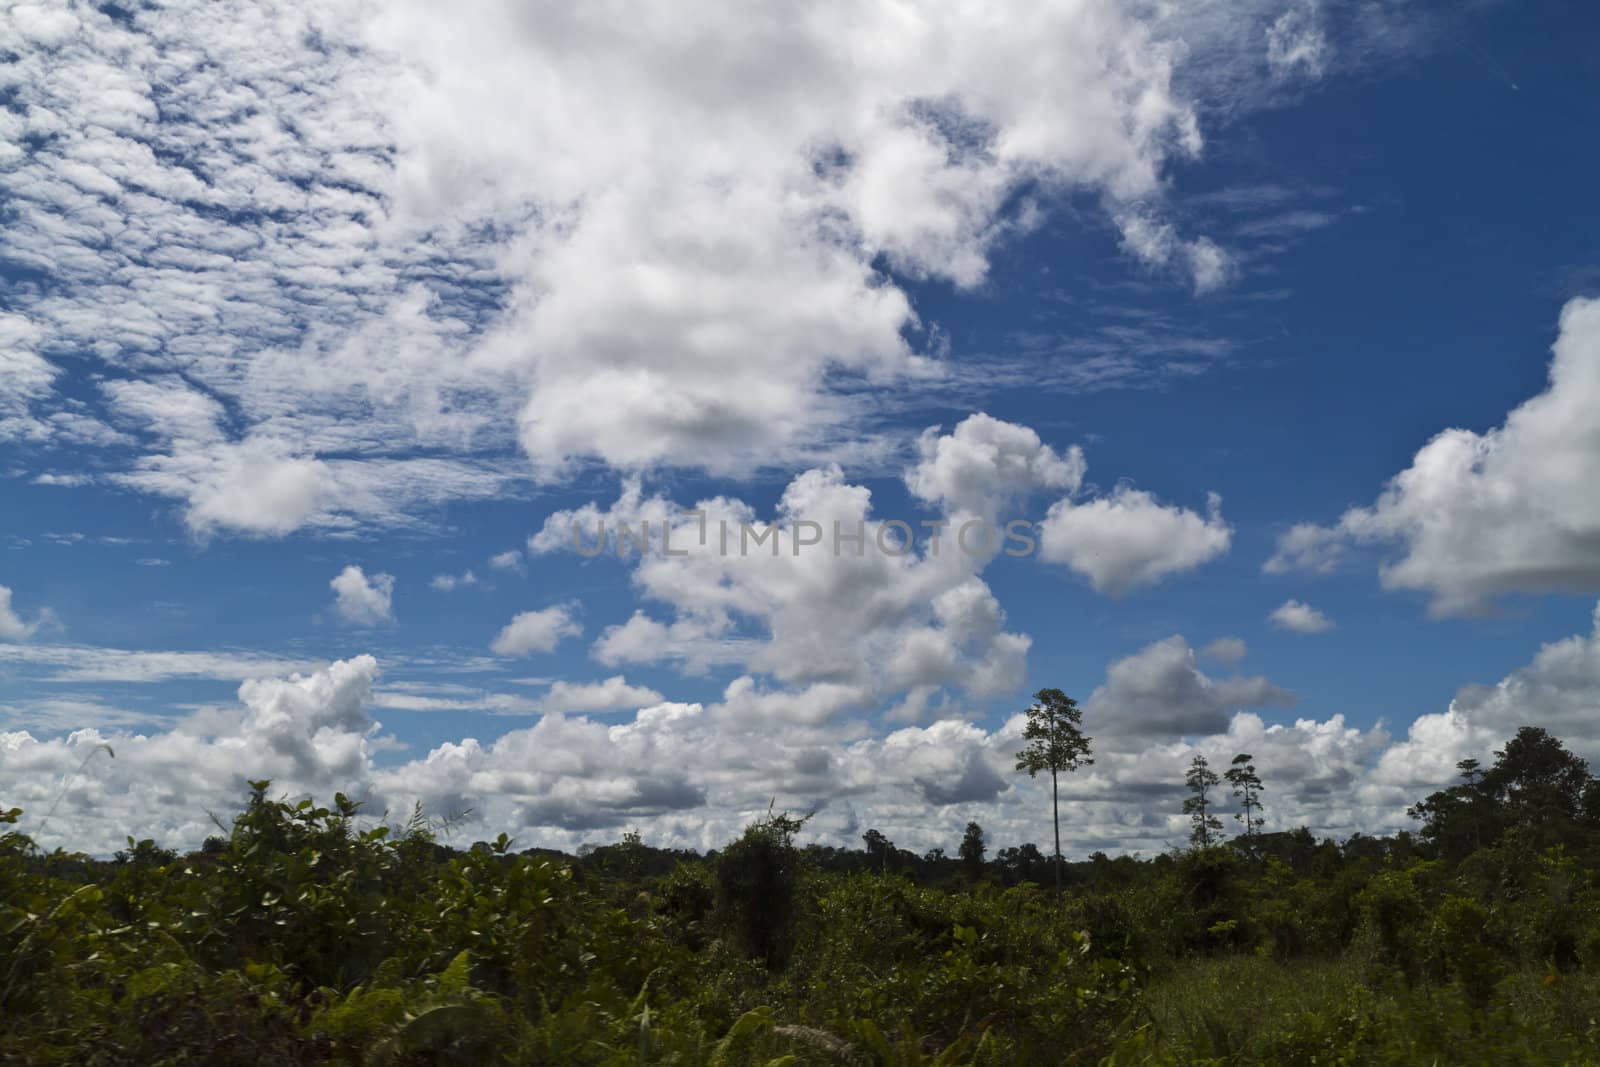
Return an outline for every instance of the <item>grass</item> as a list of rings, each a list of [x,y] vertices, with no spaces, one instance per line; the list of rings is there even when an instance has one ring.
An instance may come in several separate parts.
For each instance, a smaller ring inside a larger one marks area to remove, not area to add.
[[[1600,979],[1591,974],[1556,975],[1546,971],[1516,971],[1501,982],[1487,1011],[1475,1012],[1457,989],[1447,985],[1410,988],[1398,977],[1374,967],[1366,953],[1354,949],[1332,960],[1281,963],[1252,955],[1189,961],[1175,967],[1150,986],[1145,1007],[1147,1046],[1160,1053],[1125,1061],[1227,1064],[1451,1064],[1494,1066],[1516,1064],[1592,1064],[1600,1061]]]

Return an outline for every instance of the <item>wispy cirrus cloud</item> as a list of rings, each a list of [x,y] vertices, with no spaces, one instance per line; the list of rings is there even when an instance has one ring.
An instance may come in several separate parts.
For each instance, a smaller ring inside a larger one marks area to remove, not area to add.
[[[252,652],[210,651],[144,651],[62,644],[0,644],[0,661],[44,669],[37,677],[46,682],[67,683],[91,682],[132,684],[161,682],[181,678],[191,678],[229,681],[313,671],[325,665],[326,660],[295,660]]]

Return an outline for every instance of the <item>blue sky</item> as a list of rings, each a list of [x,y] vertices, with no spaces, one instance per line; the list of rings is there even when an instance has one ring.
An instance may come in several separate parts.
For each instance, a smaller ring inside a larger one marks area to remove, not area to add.
[[[713,847],[769,801],[814,810],[819,839],[849,842],[873,824],[907,847],[945,846],[974,817],[1002,844],[1047,838],[1037,787],[1010,770],[1021,708],[1041,685],[1077,695],[1102,758],[1073,782],[1072,849],[1157,850],[1183,838],[1175,791],[1189,757],[1252,750],[1275,797],[1268,820],[1336,834],[1403,827],[1405,805],[1530,721],[1600,755],[1600,643],[1594,620],[1600,562],[1600,296],[1595,15],[1581,5],[1196,4],[1174,13],[1095,5],[1000,7],[979,26],[947,11],[855,5],[713,12],[670,24],[618,10],[487,7],[467,20],[419,5],[238,5],[229,18],[183,10],[10,5],[19,45],[0,99],[0,758],[9,802],[39,815],[70,785],[49,833],[91,849],[139,835],[194,840],[252,777],[274,777],[288,792],[357,792],[374,810],[473,811],[461,833],[569,847],[636,827],[659,842]],[[703,503],[746,520],[1026,518],[1050,530],[1031,557],[902,561],[580,558],[564,546],[573,515],[657,519]]]

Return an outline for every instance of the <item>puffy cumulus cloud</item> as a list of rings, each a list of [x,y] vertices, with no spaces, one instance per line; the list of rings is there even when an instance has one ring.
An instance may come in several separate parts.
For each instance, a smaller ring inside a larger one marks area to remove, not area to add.
[[[926,803],[936,806],[981,804],[992,801],[1012,786],[1008,776],[1014,756],[1000,740],[969,724],[951,720],[942,720],[925,729],[908,728],[895,731],[882,740],[881,753],[886,762],[898,767],[905,780],[916,787]]]
[[[1332,528],[1295,527],[1273,560],[1283,565],[1327,560],[1339,546],[1353,542],[1400,544],[1403,554],[1382,564],[1379,575],[1385,588],[1427,591],[1432,596],[1430,611],[1443,615],[1484,610],[1497,595],[1513,592],[1586,591],[1600,590],[1600,495],[1592,490],[1600,481],[1600,424],[1593,415],[1600,402],[1600,300],[1574,299],[1562,311],[1546,390],[1510,411],[1503,424],[1482,433],[1457,428],[1443,431],[1418,450],[1410,466],[1392,479],[1372,506],[1349,509]]]
[[[530,554],[573,551],[590,556],[619,556],[633,567],[632,581],[647,603],[625,622],[605,629],[593,646],[593,656],[605,666],[671,663],[692,674],[732,666],[747,673],[729,686],[722,711],[758,720],[786,713],[813,724],[848,713],[886,711],[892,719],[917,722],[957,694],[980,700],[1017,691],[1025,677],[1030,637],[1006,629],[1005,613],[981,574],[1000,553],[999,537],[962,537],[969,524],[994,523],[1002,506],[1041,491],[1077,491],[1085,468],[1079,449],[1058,453],[1029,428],[978,414],[945,433],[927,431],[919,443],[919,461],[904,473],[913,496],[939,507],[942,515],[919,526],[875,517],[869,489],[849,483],[836,465],[804,471],[787,485],[770,520],[742,501],[717,496],[685,511],[660,495],[646,495],[639,478],[625,479],[619,499],[605,508],[596,503],[552,514],[527,542]],[[1195,564],[1215,550],[1154,542],[1188,537],[1184,512],[1152,503],[1154,523],[1177,522],[1175,536],[1159,531],[1139,542],[1085,525],[1089,534],[1114,542],[1125,557],[1098,584],[1114,590]],[[1044,529],[1059,557],[1064,545],[1087,561],[1105,552],[1075,528],[1063,535],[1059,504]],[[1228,532],[1216,514],[1200,523],[1200,538],[1219,531],[1225,548]],[[1108,498],[1123,507],[1127,496]]]
[[[1406,823],[1405,803],[1394,805],[1370,800],[1367,785],[1373,762],[1391,741],[1382,725],[1363,730],[1348,723],[1343,715],[1336,714],[1325,720],[1297,719],[1291,723],[1265,725],[1257,715],[1242,713],[1233,718],[1226,733],[1200,742],[1197,747],[1220,773],[1236,753],[1248,752],[1259,768],[1271,767],[1272,797],[1266,825],[1276,830],[1307,826],[1321,834],[1343,838],[1357,832],[1372,833],[1394,830]],[[1182,829],[1187,822],[1176,812],[1168,818]]]
[[[829,682],[818,682],[799,690],[768,691],[761,689],[757,681],[749,676],[740,676],[729,683],[724,692],[722,703],[713,707],[714,714],[745,723],[794,723],[807,726],[818,726],[834,720],[843,712],[861,709],[869,703],[872,694],[865,687]]]
[[[335,595],[334,608],[339,617],[349,623],[361,626],[373,626],[393,621],[392,598],[395,581],[391,575],[380,573],[368,576],[360,566],[352,564],[345,567],[329,584]]]
[[[688,778],[684,743],[694,730],[678,719],[703,714],[697,705],[660,705],[641,711],[632,723],[609,727],[589,719],[548,716],[528,729],[509,732],[487,746],[471,738],[435,749],[422,761],[380,776],[381,786],[394,795],[415,795],[431,810],[458,811],[482,801],[491,805],[490,819],[515,830],[537,827],[548,836],[549,831],[581,833],[627,825],[704,807],[706,792]]]
[[[1334,628],[1334,623],[1325,614],[1306,603],[1291,598],[1272,611],[1269,616],[1271,623],[1278,628],[1304,634],[1313,634],[1326,632]]]
[[[645,496],[641,477],[632,476],[623,478],[618,499],[606,509],[592,501],[578,508],[558,511],[547,517],[541,528],[527,539],[527,549],[530,556],[568,550],[597,555],[612,550],[622,553],[633,543],[618,545],[619,527],[625,527],[631,532],[644,528],[660,530],[677,522],[679,509],[668,499],[659,495]]]
[[[287,679],[247,680],[239,689],[239,698],[247,708],[243,732],[268,744],[272,751],[288,761],[289,777],[296,782],[330,782],[360,779],[366,771],[367,739],[374,727],[366,709],[378,664],[370,655],[351,660],[335,662],[324,670],[308,676],[292,675]]]
[[[1375,776],[1375,783],[1397,791],[1447,783],[1456,777],[1455,764],[1462,759],[1475,758],[1487,763],[1494,751],[1524,726],[1541,726],[1591,762],[1600,761],[1600,644],[1600,608],[1597,604],[1593,631],[1543,645],[1528,665],[1518,668],[1493,685],[1470,684],[1457,693],[1446,712],[1421,715],[1410,725],[1406,738],[1385,753]]]
[[[700,848],[721,847],[774,799],[794,810],[816,810],[809,831],[841,844],[858,842],[863,815],[906,845],[939,840],[941,820],[958,836],[967,811],[980,811],[1012,791],[1007,741],[970,723],[948,719],[925,727],[906,727],[881,738],[860,737],[780,721],[738,722],[700,704],[665,703],[639,710],[631,721],[607,726],[587,718],[552,716],[486,744],[472,739],[440,746],[418,761],[378,773],[386,797],[420,799],[429,810],[473,810],[473,820],[522,832],[524,838],[569,847],[637,825],[655,838]]]
[[[206,813],[226,814],[242,803],[250,779],[269,778],[283,791],[328,797],[335,789],[365,795],[378,726],[365,711],[378,664],[370,655],[334,663],[310,675],[245,681],[239,688],[240,711],[194,715],[163,732],[143,733],[81,729],[57,739],[37,739],[24,731],[0,735],[0,769],[8,783],[8,801],[26,810],[30,827],[62,796],[43,841],[106,853],[118,847],[127,833],[192,845],[217,830]],[[113,746],[116,758],[85,761],[101,744]]]
[[[9,207],[3,254],[44,281],[9,294],[0,333],[0,437],[39,445],[120,447],[103,479],[174,501],[197,536],[402,524],[435,500],[501,495],[520,484],[519,443],[545,478],[592,458],[621,469],[680,464],[722,471],[791,461],[851,445],[861,389],[939,370],[912,340],[924,326],[902,280],[980,285],[999,246],[1069,195],[1103,201],[1134,256],[1185,271],[1202,290],[1227,278],[1228,254],[1207,238],[1178,232],[1160,206],[1169,164],[1202,150],[1195,108],[1183,89],[1204,72],[1184,68],[1197,42],[1259,36],[1277,12],[1262,4],[1196,11],[1014,2],[984,7],[830,1],[800,9],[714,3],[669,13],[642,6],[485,5],[466,16],[428,2],[230,3],[225,12],[188,0],[133,15],[54,3],[12,7],[16,43],[0,114],[0,185]],[[89,358],[105,393],[86,399],[59,379],[66,358]],[[1237,77],[1265,79],[1253,58]]]
[[[730,685],[720,705],[654,701],[613,722],[553,712],[487,742],[470,737],[442,744],[408,762],[377,764],[382,729],[367,713],[377,664],[362,656],[309,675],[246,682],[240,689],[241,709],[199,712],[162,733],[78,731],[58,740],[0,733],[0,768],[29,830],[94,745],[111,743],[117,760],[90,760],[44,839],[109,853],[129,833],[192,847],[215,829],[203,811],[226,814],[244,798],[248,778],[270,777],[286,794],[327,796],[336,788],[366,801],[371,813],[408,810],[415,801],[439,816],[472,811],[463,831],[474,836],[511,832],[523,843],[569,848],[638,826],[652,841],[699,848],[721,847],[773,799],[792,810],[816,810],[808,831],[824,841],[852,845],[866,826],[875,826],[906,847],[952,846],[968,818],[978,818],[996,843],[1047,839],[1048,786],[1014,772],[1021,725],[1016,719],[990,729],[954,716],[877,735],[859,721],[838,721],[827,706],[850,707],[857,695],[836,683],[815,683],[798,696],[761,690],[747,678]],[[1162,848],[1173,835],[1172,799],[1190,748],[1177,740],[1153,738],[1125,750],[1099,741],[1098,710],[1091,708],[1086,722],[1097,735],[1097,765],[1063,783],[1073,810],[1068,848]],[[1193,742],[1220,759],[1237,749],[1254,751],[1263,767],[1281,768],[1275,810],[1316,815],[1314,805],[1288,806],[1297,789],[1324,800],[1349,779],[1362,739],[1339,721],[1266,727],[1254,716],[1238,715],[1222,734]],[[511,709],[474,692],[395,683],[376,702],[411,710]],[[620,703],[649,694],[616,678],[594,686],[558,682],[545,697],[610,691]],[[809,700],[812,714],[781,704]]]
[[[1368,773],[1388,738],[1381,728],[1365,731],[1349,725],[1340,714],[1323,721],[1304,719],[1269,725],[1252,712],[1238,712],[1222,720],[1215,731],[1187,739],[1149,738],[1138,745],[1097,747],[1095,765],[1063,779],[1063,795],[1076,809],[1091,811],[1088,843],[1079,832],[1080,854],[1098,845],[1159,850],[1187,842],[1188,822],[1181,812],[1185,773],[1194,755],[1203,755],[1219,774],[1237,753],[1251,753],[1267,785],[1266,827],[1284,830],[1304,825],[1320,833],[1344,836],[1405,820],[1404,807],[1373,808],[1361,798]],[[1231,806],[1223,797],[1218,812],[1226,817]],[[1086,730],[1093,721],[1086,710]]]
[[[916,497],[952,512],[967,512],[993,519],[999,507],[1041,491],[1054,490],[1075,493],[1082,483],[1086,466],[1081,449],[1075,445],[1062,454],[1042,442],[1033,429],[994,418],[984,413],[975,413],[962,420],[950,434],[941,434],[936,426],[925,431],[918,442],[919,462],[904,475],[907,486]]]
[[[665,498],[643,496],[636,482],[628,485],[615,505],[603,511],[594,506],[551,515],[529,542],[531,551],[573,550],[575,524],[585,551],[620,549],[633,565],[633,583],[646,600],[664,609],[647,608],[602,634],[593,650],[606,665],[673,662],[692,672],[730,664],[802,689],[822,682],[859,690],[861,703],[877,703],[911,689],[952,686],[980,698],[1016,689],[1024,676],[1029,637],[1005,630],[1005,613],[979,574],[994,552],[962,551],[951,537],[905,544],[903,531],[872,517],[870,491],[846,482],[838,466],[808,470],[789,482],[770,520],[743,502],[722,497],[700,501],[694,511],[676,511]],[[796,709],[845,708],[846,704],[821,695],[844,690],[814,690],[794,696]],[[783,699],[753,688],[731,701],[742,706],[773,708]],[[650,531],[647,549],[640,552],[633,537],[643,527]]]
[[[1505,740],[1523,725],[1540,725],[1556,736],[1569,741],[1574,749],[1590,760],[1600,759],[1600,682],[1600,605],[1596,608],[1594,629],[1588,635],[1577,635],[1543,646],[1528,666],[1520,668],[1492,686],[1468,686],[1457,695],[1450,709],[1475,725],[1495,731],[1498,740]]]
[[[829,843],[855,845],[864,829],[875,826],[905,848],[953,847],[967,819],[978,819],[995,845],[1049,841],[1049,784],[1014,771],[1024,716],[987,726],[947,712],[932,722],[877,731],[856,715],[862,695],[846,683],[821,681],[780,691],[741,676],[715,704],[670,702],[615,677],[597,684],[558,682],[544,695],[551,708],[579,693],[612,693],[620,719],[548,711],[535,722],[490,740],[462,738],[400,763],[375,759],[385,742],[369,704],[424,710],[488,709],[532,715],[536,701],[499,702],[467,687],[395,683],[374,699],[375,662],[360,656],[307,674],[245,682],[237,709],[207,709],[153,733],[126,726],[41,739],[22,731],[0,733],[0,774],[30,829],[80,765],[84,765],[43,841],[110,852],[130,833],[191,847],[215,830],[204,811],[235,811],[250,778],[270,777],[288,794],[345,792],[368,801],[370,812],[404,811],[419,800],[431,814],[472,813],[462,832],[473,837],[510,832],[522,843],[572,848],[637,826],[651,842],[704,849],[722,846],[775,798],[780,808],[817,811],[807,834]],[[1266,783],[1266,826],[1339,836],[1404,828],[1407,806],[1455,777],[1455,762],[1467,756],[1485,759],[1523,724],[1543,725],[1591,758],[1600,755],[1600,734],[1591,711],[1600,699],[1600,624],[1592,632],[1552,643],[1494,686],[1469,686],[1442,712],[1420,716],[1398,740],[1382,725],[1360,729],[1340,715],[1269,723],[1253,708],[1291,702],[1292,696],[1263,678],[1208,676],[1181,635],[1153,644],[1107,666],[1104,682],[1082,705],[1096,763],[1062,779],[1067,852],[1161,850],[1185,841],[1182,772],[1196,753],[1223,769],[1236,753],[1250,752]],[[104,709],[53,708],[47,726]],[[85,758],[108,742],[117,758]]]
[[[1467,715],[1453,707],[1444,712],[1420,715],[1409,725],[1405,737],[1383,752],[1371,776],[1369,788],[1388,796],[1397,802],[1406,797],[1420,799],[1420,792],[1452,783],[1457,777],[1456,763],[1468,757],[1483,758],[1498,739],[1489,729],[1473,724]]]
[[[621,710],[633,710],[662,703],[662,694],[647,687],[628,684],[624,676],[616,675],[595,683],[575,683],[559,680],[553,683],[539,700],[540,709],[548,714],[575,712],[586,713]]]
[[[459,841],[508,831],[521,843],[573,849],[583,842],[613,840],[624,828],[639,828],[652,843],[704,849],[723,846],[775,798],[780,807],[818,813],[807,827],[812,839],[851,847],[868,825],[880,829],[905,848],[953,847],[967,819],[978,819],[995,845],[1049,841],[1049,781],[1030,779],[1013,769],[1020,738],[1010,724],[992,730],[953,718],[899,729],[880,737],[781,722],[739,724],[697,704],[664,703],[643,708],[610,725],[587,716],[548,715],[488,742],[469,737],[439,745],[418,759],[381,766],[371,760],[377,739],[320,727],[310,743],[285,730],[213,737],[179,729],[151,736],[81,731],[59,741],[37,740],[25,733],[0,734],[0,759],[30,828],[94,743],[113,743],[117,761],[91,761],[44,840],[108,853],[121,845],[125,832],[192,847],[216,829],[195,804],[224,815],[243,801],[246,778],[271,776],[287,794],[327,796],[336,788],[366,801],[371,812],[408,810],[415,801],[439,816],[471,812]],[[1362,782],[1383,735],[1348,727],[1341,718],[1269,726],[1242,712],[1222,732],[1185,742],[1156,740],[1134,749],[1096,748],[1096,765],[1062,779],[1066,852],[1158,850],[1183,842],[1182,772],[1196,751],[1222,766],[1236,751],[1251,751],[1269,782],[1268,826],[1341,834],[1404,822],[1404,807],[1417,793],[1380,798],[1389,808],[1374,807]]]
[[[902,333],[914,317],[905,293],[871,266],[879,256],[900,274],[972,285],[984,279],[994,243],[1032,219],[1009,208],[1018,189],[1087,189],[1117,201],[1156,197],[1165,160],[1201,147],[1194,115],[1170,88],[1180,49],[1153,24],[1120,12],[1089,17],[1075,4],[1002,12],[829,3],[802,13],[701,8],[693,16],[500,9],[463,21],[421,4],[392,7],[373,33],[386,48],[413,61],[416,74],[394,123],[400,212],[527,216],[530,203],[547,219],[507,253],[528,295],[484,346],[499,358],[530,364],[537,382],[523,416],[523,445],[547,468],[577,455],[595,455],[618,467],[683,461],[718,469],[747,462],[734,449],[780,450],[846,413],[821,385],[833,368],[883,377],[917,370]],[[553,92],[560,106],[512,105]]]
[[[1220,496],[1210,493],[1205,516],[1182,507],[1161,504],[1151,493],[1120,484],[1110,495],[1081,502],[1066,497],[1053,505],[1039,526],[1039,554],[1042,559],[1064,565],[1084,576],[1097,591],[1115,595],[1203,565],[1229,551],[1233,530],[1222,518]]]
[[[43,627],[49,624],[53,619],[53,615],[46,609],[42,609],[32,622],[25,621],[12,607],[13,592],[9,587],[0,585],[0,641],[25,641],[32,637]]]
[[[528,655],[537,652],[551,652],[564,638],[582,635],[582,627],[572,616],[570,608],[564,605],[557,605],[549,608],[519,613],[498,633],[491,644],[491,650],[497,655],[511,657]]]
[[[327,465],[314,458],[296,454],[292,446],[280,439],[253,437],[237,443],[208,442],[191,449],[141,458],[134,469],[116,479],[135,489],[186,500],[185,521],[191,531],[202,538],[219,530],[264,536],[283,535],[302,526],[331,500],[335,488]]]
[[[905,483],[915,497],[941,506],[957,527],[964,516],[976,515],[991,523],[1000,517],[1000,509],[1044,490],[1066,491],[1037,526],[1039,556],[1047,561],[1061,563],[1086,576],[1097,591],[1117,594],[1196,567],[1228,551],[1232,530],[1221,518],[1220,498],[1211,493],[1205,518],[1183,508],[1160,504],[1151,494],[1121,483],[1108,495],[1078,497],[1088,468],[1081,447],[1073,446],[1062,454],[1041,441],[1033,429],[978,413],[963,420],[948,435],[929,428],[919,439],[919,461],[905,472]]]
[[[1134,739],[1162,736],[1186,737],[1214,733],[1224,730],[1231,714],[1235,709],[1293,705],[1298,697],[1261,676],[1214,678],[1198,669],[1195,652],[1183,636],[1176,635],[1153,643],[1108,666],[1105,683],[1098,687],[1084,704],[1086,723],[1091,716],[1105,736],[1124,747]]]

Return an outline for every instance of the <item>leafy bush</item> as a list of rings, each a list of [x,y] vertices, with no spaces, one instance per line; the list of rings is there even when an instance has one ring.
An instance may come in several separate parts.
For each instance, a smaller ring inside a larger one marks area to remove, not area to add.
[[[420,814],[395,828],[366,820],[353,802],[274,799],[259,781],[232,827],[186,857],[132,838],[111,860],[39,851],[17,828],[20,812],[0,807],[0,1064],[182,1064],[809,1064],[1600,1063],[1600,840],[1575,832],[1566,843],[1500,825],[1492,842],[1456,858],[1402,836],[1319,843],[1302,833],[1257,835],[1247,847],[1207,846],[1141,861],[1126,857],[1077,864],[1061,897],[1022,873],[1023,848],[1001,850],[979,880],[961,877],[955,861],[894,851],[894,862],[863,863],[863,853],[794,846],[805,820],[770,812],[711,858],[648,848],[634,835],[576,861],[544,850],[515,851],[505,835],[460,852],[438,845]]]

